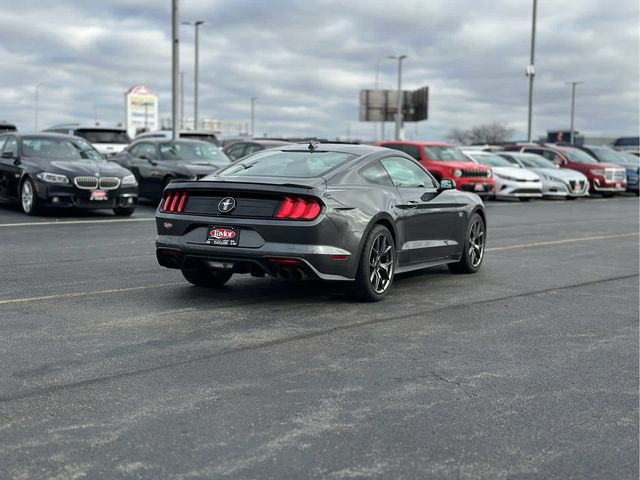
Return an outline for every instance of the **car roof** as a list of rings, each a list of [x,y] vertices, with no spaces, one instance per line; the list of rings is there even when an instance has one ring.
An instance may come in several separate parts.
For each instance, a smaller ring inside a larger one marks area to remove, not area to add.
[[[173,139],[164,137],[138,137],[132,141],[131,145],[142,142],[147,143],[161,143],[165,144],[174,142],[174,141]],[[212,145],[215,147],[212,143],[192,138],[177,138],[175,142],[200,144]]]
[[[11,135],[19,137],[30,137],[53,138],[62,138],[81,139],[84,141],[82,138],[74,135],[52,132],[27,132],[9,131],[4,132],[0,132],[0,135]]]
[[[362,156],[381,151],[382,147],[378,147],[369,145],[355,144],[320,143],[313,142],[315,146],[315,151],[322,152],[333,152],[348,153],[360,156]],[[286,151],[307,151],[310,144],[306,142],[290,144],[285,144],[281,150]]]
[[[85,125],[81,124],[73,123],[66,124],[59,124],[48,127],[42,131],[47,131],[53,129],[65,128],[69,129],[78,130],[115,130],[119,131],[126,132],[126,128],[119,126],[90,125],[90,124]]]

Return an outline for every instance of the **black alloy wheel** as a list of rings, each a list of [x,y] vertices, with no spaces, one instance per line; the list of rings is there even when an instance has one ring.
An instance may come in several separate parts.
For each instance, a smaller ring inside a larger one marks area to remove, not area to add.
[[[190,283],[197,286],[214,288],[223,286],[232,276],[232,272],[209,270],[202,267],[194,269],[180,269],[185,279]]]
[[[367,236],[357,269],[355,282],[352,288],[352,295],[359,300],[372,302],[382,300],[388,292],[393,282],[395,267],[395,247],[392,236],[387,228],[381,225],[376,225]]]
[[[478,271],[483,261],[486,241],[486,228],[484,220],[478,213],[474,213],[471,217],[468,226],[465,244],[462,256],[459,262],[448,264],[450,270],[455,273],[474,273]]]

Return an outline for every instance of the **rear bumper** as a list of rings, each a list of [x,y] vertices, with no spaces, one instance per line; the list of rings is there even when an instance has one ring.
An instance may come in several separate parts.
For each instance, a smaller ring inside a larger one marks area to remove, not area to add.
[[[338,232],[334,223],[325,214],[313,221],[307,222],[263,220],[253,219],[249,225],[241,219],[227,218],[214,220],[190,215],[158,214],[157,219],[158,234],[156,241],[156,251],[159,264],[168,268],[193,268],[197,266],[214,269],[225,263],[225,269],[238,273],[250,273],[257,276],[269,275],[276,276],[283,269],[289,271],[300,269],[309,277],[332,281],[354,280],[357,265],[359,247],[362,232]],[[210,226],[233,227],[239,231],[238,246],[215,246],[206,243]]]

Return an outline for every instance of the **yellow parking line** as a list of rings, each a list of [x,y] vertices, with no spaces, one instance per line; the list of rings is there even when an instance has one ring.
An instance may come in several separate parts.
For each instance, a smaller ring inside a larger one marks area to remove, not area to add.
[[[531,243],[499,247],[487,248],[486,251],[500,251],[533,247],[541,246],[554,245],[579,242],[584,241],[588,241],[628,237],[640,235],[638,232],[631,232],[629,233],[617,234],[575,238],[554,241],[550,241]]]
[[[82,224],[112,223],[135,222],[152,221],[156,219],[153,217],[145,217],[141,218],[117,219],[91,220],[80,220],[58,221],[29,222],[0,224],[0,227],[17,227],[28,226],[51,225],[59,225]]]
[[[168,286],[185,285],[187,284],[184,282],[174,282],[170,283],[166,283],[144,286],[124,288],[95,291],[78,292],[62,294],[57,294],[45,296],[0,300],[0,305],[22,303],[55,299],[68,298],[73,298],[90,296],[114,293],[118,293],[154,289]]]

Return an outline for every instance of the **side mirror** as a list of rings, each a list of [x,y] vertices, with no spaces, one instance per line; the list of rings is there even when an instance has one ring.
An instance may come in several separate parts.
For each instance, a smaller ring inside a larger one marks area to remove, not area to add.
[[[146,154],[142,154],[137,157],[140,159],[145,160],[150,164],[153,166],[157,165],[157,162],[153,160]]]
[[[439,191],[450,190],[455,189],[456,187],[455,181],[450,179],[442,179],[440,182],[440,186]]]

